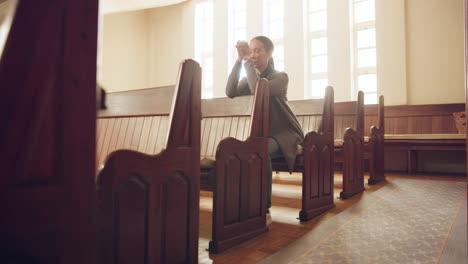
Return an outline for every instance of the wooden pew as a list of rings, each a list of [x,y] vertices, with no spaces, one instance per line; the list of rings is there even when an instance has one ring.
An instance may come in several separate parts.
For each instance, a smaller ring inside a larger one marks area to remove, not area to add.
[[[168,130],[169,118],[169,113],[171,109],[174,86],[161,87],[112,93],[108,93],[106,103],[107,109],[99,111],[97,120],[96,171],[102,166],[109,153],[119,149],[129,149],[149,154],[154,155],[162,151],[164,146]]]
[[[466,152],[466,134],[387,134],[385,137],[385,146],[386,150],[395,151],[401,150],[407,152],[407,174],[418,173],[418,151],[451,151]],[[442,171],[438,173],[446,173],[448,172]]]
[[[269,94],[268,83],[264,78],[257,82],[256,92],[254,96],[242,96],[234,98],[220,98],[202,101],[202,143],[201,148],[202,190],[213,191],[213,222],[212,239],[209,244],[209,251],[213,253],[220,252],[267,231],[266,220],[266,204],[267,178]]]
[[[396,152],[405,151],[408,159],[401,160],[402,164],[388,162],[390,167],[398,165],[398,171],[406,171],[408,173],[414,173],[419,172],[418,167],[423,167],[417,162],[424,162],[424,159],[418,158],[418,153],[425,151],[430,151],[434,152],[431,156],[436,160],[442,155],[448,151],[455,151],[461,153],[466,151],[466,134],[458,132],[453,114],[456,112],[465,112],[465,104],[431,104],[429,105],[398,105],[385,107],[385,149],[388,158]],[[447,173],[442,167],[431,173]],[[405,156],[405,153],[400,154]]]
[[[326,94],[324,99],[316,99],[292,101],[289,102],[290,107],[297,116],[300,123],[303,129],[306,133],[302,153],[297,156],[293,172],[301,172],[303,180],[302,183],[302,208],[299,214],[300,221],[307,221],[334,207],[333,187],[334,177],[334,170],[333,166],[334,154],[333,140],[334,128],[334,96],[332,87],[327,87]],[[273,160],[272,165],[273,171],[289,171],[286,163],[283,158]]]
[[[379,98],[379,104],[375,105],[365,105],[365,127],[369,127],[371,129],[367,132],[364,133],[370,136],[365,136],[365,141],[364,155],[365,159],[369,161],[369,172],[370,176],[368,180],[368,184],[375,184],[381,181],[385,180],[384,169],[384,137],[385,133],[384,114],[384,98],[382,94]]]
[[[0,5],[0,79],[1,92],[0,115],[0,172],[0,263],[94,264],[96,263],[95,234],[95,212],[96,202],[94,180],[96,104],[96,71],[98,15],[98,1],[93,0],[71,1],[51,0],[7,1],[1,0]]]
[[[335,162],[339,163],[343,163],[343,190],[340,194],[340,199],[346,199],[364,190],[364,107],[363,92],[359,90],[357,101],[341,102],[335,103]]]
[[[167,126],[169,130],[162,128],[161,139],[163,149],[156,155],[149,155],[129,149],[147,150],[152,144],[143,140],[136,145],[131,144],[137,141],[128,141],[130,148],[125,149],[130,130],[134,128],[132,140],[136,138],[143,139],[145,131],[153,131],[146,128],[155,127],[146,121],[160,119],[160,116],[119,118],[115,117],[111,128],[109,119],[105,135],[111,135],[107,142],[115,145],[104,150],[101,145],[101,154],[116,149],[120,149],[108,155],[103,169],[97,177],[97,187],[99,204],[98,213],[98,249],[99,263],[198,263],[199,176],[201,101],[201,69],[194,60],[186,60],[181,66],[177,85],[175,89]],[[141,127],[137,124],[144,122]],[[135,119],[135,125],[131,124]]]
[[[206,181],[207,177],[201,177],[203,189],[214,191],[213,222],[213,238],[210,244],[210,252],[220,252],[268,230],[266,226],[266,177],[266,160],[268,129],[268,123],[262,120],[268,120],[268,85],[266,80],[261,80],[258,84],[256,96],[245,96],[232,99],[222,98],[202,101],[202,110],[203,114],[201,144],[202,167],[201,171],[204,176],[212,176],[214,180],[208,185]],[[163,87],[159,88],[108,94],[107,109],[100,112],[100,117],[98,121],[97,154],[100,165],[110,152],[119,149],[131,149],[150,154],[156,154],[163,148],[164,138],[168,124],[167,109],[169,109],[168,100],[172,94],[172,87]],[[221,112],[227,109],[231,116]],[[228,130],[228,124],[234,128]],[[214,185],[214,182],[221,183],[227,183]]]

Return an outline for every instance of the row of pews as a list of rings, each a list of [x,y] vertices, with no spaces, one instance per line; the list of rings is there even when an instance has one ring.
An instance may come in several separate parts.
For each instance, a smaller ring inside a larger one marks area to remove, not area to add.
[[[0,81],[5,88],[0,106],[2,158],[0,164],[0,201],[2,212],[0,219],[0,258],[8,263],[196,263],[198,259],[199,193],[201,189],[213,192],[213,229],[209,252],[220,252],[266,231],[266,173],[269,102],[268,81],[258,81],[255,95],[229,99],[201,100],[201,69],[196,62],[189,60],[182,64],[176,86],[108,94],[96,89],[96,74],[98,7],[97,1],[32,1],[6,1],[13,6],[8,15],[10,32],[0,39],[5,44],[0,50]],[[372,129],[369,141],[364,137],[361,114],[362,98],[343,106],[334,102],[332,88],[328,88],[323,100],[305,100],[291,103],[306,133],[306,139],[293,171],[303,172],[303,206],[299,219],[306,221],[333,207],[333,180],[334,162],[344,162],[346,178],[342,198],[363,191],[363,161],[366,157],[370,163],[371,184],[383,180],[383,122]],[[280,159],[273,163],[277,170],[284,170],[284,162]],[[96,106],[108,108],[99,111],[96,123]],[[379,117],[383,121],[383,100]]]
[[[196,61],[186,60],[179,70],[178,84],[174,87],[164,87],[106,94],[106,109],[99,111],[97,125],[97,156],[96,181],[98,197],[99,254],[101,263],[114,261],[144,263],[150,262],[173,263],[198,262],[198,230],[199,190],[213,191],[213,205],[212,238],[209,245],[209,251],[215,253],[221,252],[267,231],[266,219],[267,157],[269,100],[268,81],[262,79],[258,81],[255,95],[234,98],[200,99],[201,71]],[[383,172],[383,97],[378,106],[378,123],[370,128],[369,137],[365,137],[363,95],[360,91],[357,101],[334,103],[333,88],[327,86],[325,98],[289,102],[291,107],[298,117],[306,135],[303,147],[299,148],[294,172],[302,172],[303,189],[302,208],[299,214],[300,221],[307,221],[333,207],[334,164],[343,163],[343,190],[339,197],[345,199],[364,190],[364,163],[368,159],[370,174],[369,184],[374,184],[385,179]],[[286,163],[282,158],[273,160],[273,171],[287,171]]]
[[[213,238],[210,242],[210,252],[220,252],[267,231],[266,220],[266,175],[269,101],[268,84],[266,80],[259,80],[255,95],[228,100],[222,103],[212,100],[200,100],[200,66],[192,59],[182,63],[177,86],[111,94],[107,95],[107,108],[99,113],[97,129],[97,164],[105,163],[102,169],[97,168],[98,208],[99,244],[100,261],[106,263],[112,260],[130,260],[135,256],[144,263],[149,259],[164,263],[177,263],[196,262],[198,254],[198,218],[200,181],[202,190],[213,191]],[[229,119],[219,112],[232,108],[238,115]],[[168,98],[173,98],[172,104]]]
[[[370,124],[369,130],[366,134],[364,124],[365,122],[363,92],[359,92],[356,101],[342,102],[334,102],[332,87],[327,87],[324,99],[314,99],[290,101],[289,105],[297,117],[306,135],[301,155],[297,158],[294,172],[301,172],[303,189],[302,206],[299,216],[300,221],[307,221],[329,209],[334,207],[333,198],[333,175],[335,163],[341,163],[343,170],[343,191],[339,193],[342,200],[364,191],[364,173],[366,164],[369,172],[368,184],[375,184],[384,180],[384,100],[382,95],[379,99],[379,104],[375,106],[377,110],[377,124]],[[280,158],[273,161],[273,169],[277,171],[289,171],[284,159]]]

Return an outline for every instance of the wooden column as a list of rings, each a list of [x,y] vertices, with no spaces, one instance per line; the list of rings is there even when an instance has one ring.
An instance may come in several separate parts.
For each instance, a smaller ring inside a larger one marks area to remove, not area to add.
[[[94,179],[96,119],[96,58],[98,1],[90,0],[73,1],[69,0],[31,0],[19,1],[9,35],[0,61],[0,80],[2,91],[0,106],[0,147],[0,211],[0,254],[2,263],[45,263],[52,264],[67,263],[71,264],[96,263],[94,214],[96,205]]]

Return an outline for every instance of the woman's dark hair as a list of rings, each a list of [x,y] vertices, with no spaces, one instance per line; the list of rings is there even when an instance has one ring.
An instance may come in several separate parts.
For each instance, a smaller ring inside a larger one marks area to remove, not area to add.
[[[268,37],[264,36],[257,36],[253,38],[251,40],[257,40],[261,42],[264,46],[267,53],[272,54],[274,50],[274,45],[273,43]],[[268,63],[273,69],[274,67],[274,60],[272,56],[270,56]]]

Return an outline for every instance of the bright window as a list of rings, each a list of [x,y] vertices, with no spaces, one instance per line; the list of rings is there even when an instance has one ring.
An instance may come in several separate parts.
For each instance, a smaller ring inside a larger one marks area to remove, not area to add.
[[[284,70],[284,10],[284,0],[263,0],[264,6],[264,34],[271,39],[275,47],[273,56],[276,70],[280,71]]]
[[[238,55],[235,46],[237,41],[248,41],[247,38],[247,0],[229,0],[228,16],[229,16],[229,31],[228,52],[229,50],[228,59],[229,65],[228,70],[229,74]],[[245,69],[242,67],[241,76],[242,77],[246,76]]]
[[[325,93],[325,89],[328,84],[328,56],[327,17],[327,0],[304,0],[304,7],[305,11],[304,18],[306,48],[305,53],[305,60],[306,69],[305,73],[307,86],[305,92],[305,98],[319,98],[323,97]]]
[[[312,80],[311,81],[311,86],[313,87],[317,87],[317,89],[313,89],[310,96],[314,98],[323,98],[325,95],[325,88],[328,84],[328,80],[326,79],[314,79]],[[320,87],[325,87],[322,89],[320,89]]]
[[[354,0],[354,21],[355,23],[359,23],[369,21],[375,21],[375,0]]]
[[[353,43],[354,87],[354,93],[356,94],[361,89],[364,93],[364,104],[375,104],[378,100],[377,71],[376,72],[377,58],[375,18],[375,0],[350,0],[353,38]]]
[[[202,98],[213,98],[213,72],[214,68],[213,61],[213,23],[214,25],[213,16],[213,0],[206,0],[197,3],[195,10],[195,60],[200,63],[202,70]]]

